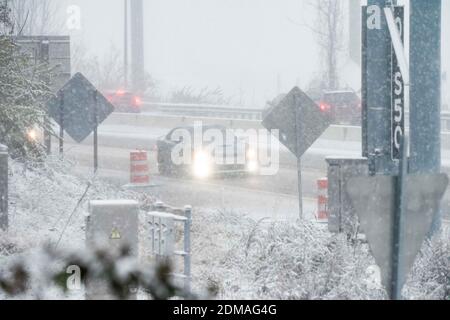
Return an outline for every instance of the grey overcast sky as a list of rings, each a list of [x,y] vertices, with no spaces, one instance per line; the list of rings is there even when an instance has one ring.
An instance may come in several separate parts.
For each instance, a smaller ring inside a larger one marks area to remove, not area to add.
[[[259,105],[272,98],[277,94],[279,78],[282,91],[287,91],[295,85],[305,86],[315,72],[319,71],[318,51],[312,33],[306,28],[301,27],[291,21],[313,22],[313,15],[305,4],[305,0],[145,0],[145,67],[160,84],[163,91],[174,87],[189,86],[200,88],[207,86],[211,88],[222,87],[227,95],[237,98],[243,93],[246,104]],[[65,0],[64,10],[69,5],[78,5],[81,10],[81,30],[71,33],[75,43],[81,43],[88,49],[90,54],[102,57],[112,44],[121,50],[123,46],[123,0]],[[444,0],[444,39],[450,39],[450,0]],[[448,41],[444,44],[444,65],[449,68],[450,52]]]
[[[222,87],[227,95],[238,97],[242,91],[248,103],[260,104],[276,96],[278,76],[283,90],[287,90],[297,84],[304,85],[318,68],[317,50],[310,31],[293,23],[311,15],[305,11],[304,1],[291,0],[145,0],[145,67],[161,84],[166,89],[179,86],[206,87]],[[71,33],[75,42],[82,43],[92,53],[101,57],[112,43],[122,50],[123,22],[123,0],[69,0],[66,5],[75,4],[81,8],[81,30]]]

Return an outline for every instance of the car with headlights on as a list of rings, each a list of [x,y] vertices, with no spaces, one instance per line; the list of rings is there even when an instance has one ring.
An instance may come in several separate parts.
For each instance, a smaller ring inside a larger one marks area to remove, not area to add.
[[[258,172],[259,166],[257,156],[257,151],[251,148],[247,139],[239,137],[224,127],[220,126],[186,126],[172,129],[169,133],[164,136],[159,138],[156,144],[158,168],[161,175],[170,176],[178,176],[191,177],[199,179],[207,179],[215,176],[234,175],[241,175],[254,174]]]

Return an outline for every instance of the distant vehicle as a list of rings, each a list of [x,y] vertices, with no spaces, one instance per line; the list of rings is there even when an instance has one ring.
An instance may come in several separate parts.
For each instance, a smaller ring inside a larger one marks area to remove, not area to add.
[[[200,146],[195,149],[194,136],[194,126],[188,126],[175,128],[166,135],[158,139],[157,144],[157,159],[159,171],[161,175],[172,176],[185,176],[200,179],[206,179],[214,176],[227,175],[241,175],[257,173],[259,166],[256,150],[250,149],[248,142],[234,135],[227,136],[226,129],[221,126],[203,126]],[[203,138],[209,130],[214,130],[222,135],[224,143],[213,148],[210,141]],[[178,162],[174,161],[173,156],[173,153],[186,155],[187,162]],[[190,154],[183,154],[187,152]]]
[[[105,96],[108,100],[110,102],[114,105],[116,113],[117,112],[136,113],[140,113],[142,108],[142,100],[139,96],[132,93],[132,92],[121,90],[116,91],[106,91]]]
[[[319,107],[321,111],[328,114],[331,118],[333,123],[338,124],[342,124],[361,125],[361,101],[357,94],[353,91],[350,90],[346,91],[329,91],[323,93],[321,98],[318,102]]]

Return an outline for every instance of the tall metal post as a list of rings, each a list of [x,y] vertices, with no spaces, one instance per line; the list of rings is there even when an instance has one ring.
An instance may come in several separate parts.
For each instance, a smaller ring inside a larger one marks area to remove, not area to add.
[[[124,0],[124,85],[125,89],[128,89],[128,0]]]
[[[361,0],[348,0],[349,12],[349,55],[351,60],[356,64],[361,65],[361,49],[360,51],[361,45]]]
[[[131,38],[131,84],[133,92],[141,92],[143,88],[145,74],[144,61],[144,20],[143,13],[144,9],[143,0],[130,0],[130,6]]]
[[[98,167],[98,108],[98,90],[94,91],[94,111],[95,127],[93,135],[94,158],[94,173],[97,173]]]
[[[191,289],[191,241],[190,236],[192,220],[192,206],[187,206],[184,208],[185,216],[187,220],[184,225],[184,264],[185,286],[185,291],[190,293]]]
[[[441,52],[441,13],[442,5],[441,0],[411,0],[410,35],[410,74],[411,80],[410,103],[410,134],[411,138],[410,155],[410,173],[439,173],[441,169]],[[432,228],[432,233],[439,229],[441,220],[441,212],[435,216]]]
[[[441,0],[411,0],[410,37],[410,74],[411,80],[410,103],[410,173],[438,173],[441,168],[441,45]]]
[[[297,154],[297,161],[298,179],[298,183],[299,205],[299,216],[300,220],[304,220],[303,203],[302,180],[302,165],[301,156]],[[297,146],[297,150],[300,150],[301,148],[303,134],[302,130],[303,130],[301,123],[302,124],[301,114],[297,103],[293,103],[296,107],[295,112],[296,122]]]
[[[0,144],[0,230],[6,231],[8,228],[8,169],[8,148],[5,146]]]
[[[371,173],[386,175],[395,174],[397,170],[397,166],[391,157],[391,54],[392,50],[391,39],[386,19],[383,11],[389,0],[368,0],[368,4],[363,15],[364,19],[363,24],[365,38],[363,41],[367,47],[363,49],[363,86],[363,94],[365,97],[364,105],[365,109],[363,116],[363,140],[366,145],[363,145],[364,155],[369,157],[370,161]],[[395,5],[396,1],[391,1]]]

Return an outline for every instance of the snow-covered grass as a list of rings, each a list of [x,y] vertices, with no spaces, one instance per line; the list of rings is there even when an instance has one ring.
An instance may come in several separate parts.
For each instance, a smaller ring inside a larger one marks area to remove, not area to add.
[[[79,246],[83,244],[84,238],[84,219],[88,212],[88,201],[93,200],[116,199],[136,199],[140,196],[105,183],[94,176],[84,177],[74,175],[74,164],[68,161],[61,161],[56,158],[49,158],[45,163],[21,163],[10,160],[10,171],[9,194],[10,206],[9,210],[10,234],[29,242],[33,246],[51,243],[56,245],[59,241],[59,247],[70,246]],[[81,198],[81,203],[76,211],[74,211]],[[86,196],[82,197],[88,189]]]
[[[385,292],[373,274],[375,263],[366,244],[349,240],[343,235],[332,235],[322,226],[313,223],[287,222],[276,222],[268,220],[255,221],[237,211],[194,209],[192,231],[192,254],[193,286],[196,292],[201,293],[207,288],[216,293],[218,298],[227,299],[385,299]],[[120,199],[138,199],[144,212],[152,201],[152,196],[126,191],[95,178],[75,176],[72,162],[49,159],[44,164],[32,165],[10,161],[10,231],[6,234],[0,234],[0,270],[15,258],[28,256],[30,261],[38,261],[39,247],[50,244],[54,246],[58,243],[60,248],[80,250],[84,249],[84,217],[87,213],[89,200]],[[448,239],[439,238],[425,246],[415,265],[404,292],[406,297],[412,299],[438,299],[449,298],[450,286],[450,247]],[[145,248],[145,227],[140,228],[141,247]],[[73,212],[90,182],[90,186],[77,211]],[[62,297],[58,293],[51,291],[43,297]],[[39,267],[37,262],[33,268]],[[37,297],[36,293],[30,297]]]

